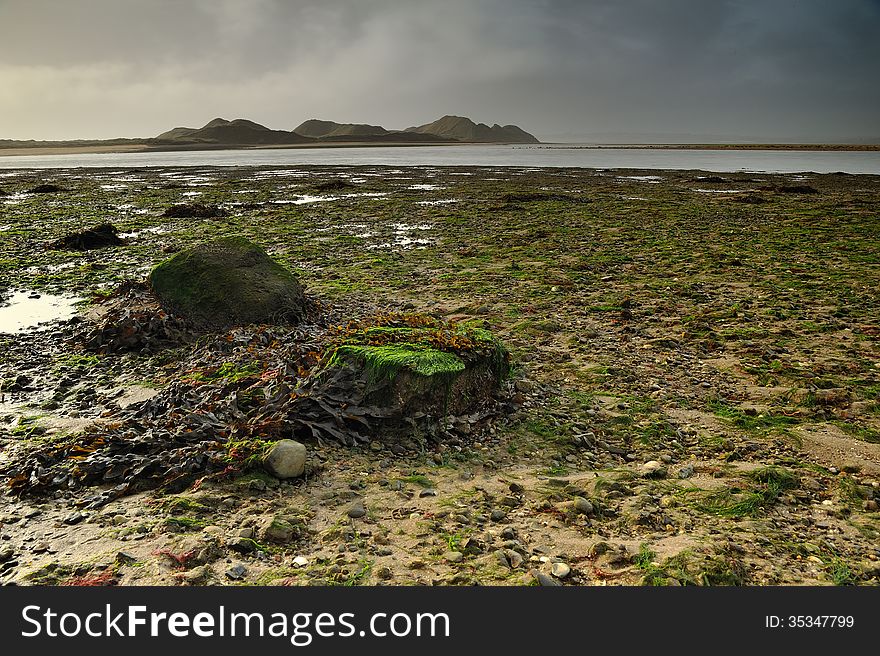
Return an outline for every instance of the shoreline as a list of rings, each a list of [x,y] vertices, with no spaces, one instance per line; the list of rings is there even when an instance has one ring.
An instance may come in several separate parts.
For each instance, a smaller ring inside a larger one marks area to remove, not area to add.
[[[335,142],[294,144],[230,145],[226,144],[206,145],[155,146],[146,143],[115,145],[63,146],[32,146],[0,147],[0,157],[56,155],[169,152],[188,152],[230,150],[263,150],[384,147],[467,146],[506,145],[518,149],[581,150],[695,150],[718,151],[780,151],[784,150],[810,152],[880,152],[880,144],[597,144],[593,145],[558,143],[551,142],[535,144],[467,142],[353,142]]]

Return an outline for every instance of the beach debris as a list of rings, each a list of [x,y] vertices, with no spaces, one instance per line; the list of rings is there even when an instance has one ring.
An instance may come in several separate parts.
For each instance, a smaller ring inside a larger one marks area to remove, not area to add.
[[[508,352],[485,330],[425,316],[386,313],[347,324],[331,321],[287,327],[249,325],[194,342],[190,353],[168,377],[173,381],[151,398],[114,411],[82,433],[12,452],[0,467],[0,476],[14,494],[40,495],[56,490],[77,491],[92,487],[92,494],[77,494],[76,505],[94,509],[122,496],[155,487],[178,492],[203,478],[235,475],[262,463],[274,476],[294,476],[305,459],[305,446],[291,446],[299,461],[283,471],[273,466],[273,455],[293,442],[331,441],[351,446],[378,440],[401,443],[417,434],[422,441],[455,434],[455,425],[469,430],[512,407],[503,403],[501,382],[509,369]],[[128,291],[136,295],[144,291],[133,287]]]
[[[173,205],[165,210],[162,216],[170,218],[221,218],[229,215],[226,210],[215,205],[208,205],[200,203],[183,203]]]
[[[118,235],[118,229],[110,223],[104,223],[79,232],[69,234],[48,244],[51,250],[77,250],[81,251],[107,247],[121,246],[125,243]]]
[[[65,189],[57,185],[49,183],[43,183],[45,184],[40,184],[30,189],[27,193],[34,194],[54,193],[59,192],[66,191]]]
[[[313,186],[315,190],[320,192],[333,191],[340,191],[353,188],[356,186],[352,183],[342,179],[336,179],[318,183]]]
[[[85,324],[77,340],[87,351],[104,354],[132,351],[143,352],[152,352],[186,343],[194,339],[195,333],[189,328],[184,320],[168,313],[163,309],[158,299],[146,283],[127,280],[108,296],[97,299],[98,304],[93,321]]]

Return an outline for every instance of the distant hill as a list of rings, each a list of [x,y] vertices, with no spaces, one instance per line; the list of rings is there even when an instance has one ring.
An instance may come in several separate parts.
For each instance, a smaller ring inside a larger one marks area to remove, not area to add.
[[[201,128],[176,127],[150,140],[151,144],[160,145],[208,144],[215,145],[275,145],[305,143],[313,141],[313,139],[291,132],[280,130],[273,130],[254,122],[244,119],[237,119],[230,121],[217,117]]]
[[[494,143],[539,143],[538,139],[514,125],[500,126],[496,124],[491,127],[482,123],[478,124],[467,118],[455,116],[446,116],[436,121],[422,126],[390,131],[380,126],[361,124],[342,124],[331,121],[312,119],[306,121],[293,130],[301,135],[324,140],[340,140],[344,138],[356,138],[370,141],[381,140],[398,142],[415,141],[448,141]]]
[[[308,119],[292,130],[297,134],[311,138],[365,136],[383,136],[389,134],[388,130],[380,126],[347,123],[342,124],[330,121],[315,119]]]
[[[415,127],[406,128],[405,132],[431,134],[442,137],[464,142],[497,143],[540,143],[537,138],[514,125],[501,126],[497,124],[491,126],[481,123],[477,124],[465,117],[447,115],[431,123]]]
[[[538,139],[514,125],[494,125],[478,124],[465,117],[445,116],[432,123],[400,130],[391,130],[375,125],[336,122],[310,118],[291,131],[275,130],[246,119],[227,120],[217,117],[200,128],[176,127],[152,138],[130,139],[51,141],[0,140],[0,149],[65,147],[74,148],[98,148],[105,149],[117,146],[127,149],[138,148],[152,150],[202,149],[298,145],[317,145],[329,143],[412,144],[461,142],[466,143],[539,143]]]

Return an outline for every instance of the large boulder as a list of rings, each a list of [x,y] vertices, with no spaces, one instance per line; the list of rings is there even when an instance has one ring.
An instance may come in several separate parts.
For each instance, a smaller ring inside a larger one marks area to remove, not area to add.
[[[264,249],[241,237],[227,237],[208,242],[180,252],[154,268],[149,277],[149,281],[156,295],[168,310],[182,317],[197,327],[208,329],[224,329],[234,325],[297,321],[304,314],[306,302],[302,287],[294,274],[270,258]]]

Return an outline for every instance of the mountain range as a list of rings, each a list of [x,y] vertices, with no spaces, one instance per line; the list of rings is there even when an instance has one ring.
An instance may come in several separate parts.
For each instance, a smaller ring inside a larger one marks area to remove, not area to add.
[[[275,130],[245,119],[226,120],[218,117],[200,128],[177,127],[163,133],[148,141],[153,146],[240,146],[285,145],[333,142],[454,143],[539,143],[537,138],[514,125],[495,125],[478,124],[467,118],[447,115],[431,123],[402,130],[388,130],[381,126],[362,124],[344,123],[315,119],[305,121],[291,131]]]

